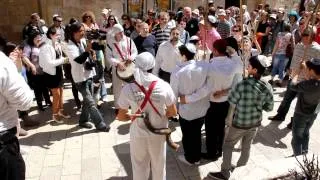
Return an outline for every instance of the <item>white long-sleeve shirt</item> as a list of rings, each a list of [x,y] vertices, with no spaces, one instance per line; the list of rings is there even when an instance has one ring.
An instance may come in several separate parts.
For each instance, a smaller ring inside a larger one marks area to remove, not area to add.
[[[4,54],[0,51],[0,132],[10,129],[18,125],[18,115],[17,110],[21,110],[23,111],[28,110],[31,106],[33,99],[33,94],[29,87],[23,78],[18,72],[16,67],[12,61]]]
[[[183,44],[179,41],[175,46],[169,41],[166,41],[160,45],[158,51],[156,55],[156,63],[152,73],[158,76],[160,67],[163,71],[170,73],[173,72],[176,68],[181,62],[181,59],[178,47],[182,45]]]
[[[223,102],[227,101],[228,97],[228,95],[223,96],[219,98],[214,98],[213,95],[215,92],[227,89],[232,88],[232,84],[237,70],[235,63],[229,58],[225,56],[221,57],[214,57],[211,61],[207,75],[208,77],[206,85],[199,89],[194,93],[191,95],[186,96],[186,101],[190,103],[193,102],[197,101],[209,95],[210,97],[210,101],[213,102]]]
[[[185,62],[171,74],[170,84],[177,98],[178,96],[185,95],[190,95],[196,92],[197,90],[202,88],[206,83],[207,76],[208,72],[208,63],[199,61],[191,60],[192,61]],[[197,101],[185,104],[179,104],[179,115],[183,118],[187,120],[192,120],[204,117],[210,105],[208,98],[205,97]]]
[[[126,60],[130,58],[132,60],[134,60],[138,54],[138,52],[135,44],[131,38],[124,36],[122,40],[120,42],[110,41],[106,47],[106,51],[105,55],[106,57],[105,59],[113,66],[115,66],[123,60],[120,54],[116,48],[116,44],[118,46],[120,51],[122,54],[124,59]]]
[[[74,59],[81,55],[81,53],[78,46],[71,41],[69,41],[66,52],[69,59],[69,61],[71,65],[71,72],[74,82],[77,83],[85,81],[88,79],[93,77],[96,73],[94,68],[91,70],[86,70],[84,66],[84,63],[82,64],[77,63]],[[85,40],[83,39],[79,45],[81,48],[85,49],[84,44],[85,46]]]

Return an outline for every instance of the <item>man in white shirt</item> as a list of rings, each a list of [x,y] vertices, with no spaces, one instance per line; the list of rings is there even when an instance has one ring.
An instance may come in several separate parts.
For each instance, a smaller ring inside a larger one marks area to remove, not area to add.
[[[187,102],[185,98],[181,98],[178,111],[180,116],[179,120],[181,128],[182,134],[182,142],[184,150],[184,155],[181,155],[177,158],[188,165],[195,165],[199,164],[201,157],[201,129],[204,123],[206,113],[209,106],[209,100],[205,97],[201,99],[194,102]],[[179,47],[180,52],[183,60],[180,67],[177,68],[171,75],[171,79],[170,84],[176,96],[182,96],[192,94],[205,85],[207,77],[208,63],[204,62],[196,61],[195,62],[194,57],[197,51],[196,46],[190,43],[188,43]]]
[[[20,152],[19,144],[18,140],[16,136],[17,132],[17,127],[19,127],[18,115],[17,110],[27,111],[30,108],[33,100],[33,94],[29,87],[22,77],[18,72],[16,67],[12,61],[0,51],[0,175],[1,179],[7,180],[18,179],[25,179],[25,164]]]
[[[118,68],[120,70],[125,70],[125,63],[128,61],[133,61],[136,57],[138,53],[137,49],[134,42],[128,37],[124,35],[124,31],[123,27],[119,24],[117,24],[113,26],[112,33],[112,37],[113,39],[107,44],[106,49],[106,58],[112,66],[112,82],[114,98],[114,104],[116,111],[116,115],[118,112],[119,107],[117,103],[120,93],[122,87],[124,82],[118,78],[116,74],[116,69]]]
[[[177,113],[175,104],[176,99],[170,85],[164,81],[150,73],[150,70],[154,67],[155,61],[153,55],[148,52],[143,52],[137,56],[135,62],[136,68],[134,74],[135,83],[126,84],[122,89],[118,102],[120,108],[117,119],[121,121],[127,121],[131,119],[132,123],[130,127],[130,151],[133,175],[133,180],[149,180],[150,170],[151,169],[153,180],[162,180],[166,179],[166,170],[165,166],[166,160],[166,148],[165,141],[166,137],[162,135],[153,134],[146,126],[142,118],[136,118],[135,120],[127,114],[130,106],[131,108],[131,112],[136,114],[141,113],[147,114],[147,117],[154,128],[164,128],[168,127],[168,118],[176,115]],[[145,94],[142,90],[142,88],[151,90],[149,101],[142,107],[146,98],[148,98],[148,93]]]
[[[159,46],[156,57],[156,62],[155,66],[153,70],[153,74],[154,74],[169,83],[170,83],[170,76],[171,74],[180,63],[181,61],[180,53],[179,52],[178,47],[182,45],[183,44],[179,41],[180,35],[180,31],[176,28],[171,28],[170,40],[163,43]]]

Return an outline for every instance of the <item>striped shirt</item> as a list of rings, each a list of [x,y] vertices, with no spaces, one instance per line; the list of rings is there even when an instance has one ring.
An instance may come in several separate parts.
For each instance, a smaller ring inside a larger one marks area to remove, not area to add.
[[[230,37],[231,31],[231,26],[228,21],[224,21],[226,22],[219,22],[217,28],[217,30],[220,35],[222,39],[224,39],[228,37]]]
[[[170,39],[171,27],[167,25],[165,25],[167,26],[163,29],[162,30],[159,23],[158,25],[156,25],[152,31],[152,35],[154,35],[156,39],[157,48],[158,47],[159,47],[161,43],[162,43],[169,40]]]

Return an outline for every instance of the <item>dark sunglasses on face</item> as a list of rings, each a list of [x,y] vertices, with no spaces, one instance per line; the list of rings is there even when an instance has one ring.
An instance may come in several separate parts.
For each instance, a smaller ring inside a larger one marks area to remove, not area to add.
[[[91,18],[91,16],[85,16],[85,18]]]
[[[110,21],[114,21],[114,19],[109,19]]]

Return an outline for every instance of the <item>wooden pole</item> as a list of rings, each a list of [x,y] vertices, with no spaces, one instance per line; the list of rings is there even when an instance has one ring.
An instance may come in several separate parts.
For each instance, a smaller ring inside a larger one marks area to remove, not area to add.
[[[240,22],[241,26],[240,28],[241,30],[241,49],[242,47],[241,59],[243,63],[243,75],[245,78],[246,67],[246,63],[244,57],[244,47],[243,32],[243,10],[242,8],[243,4],[243,0],[240,0],[240,16],[241,24]]]

